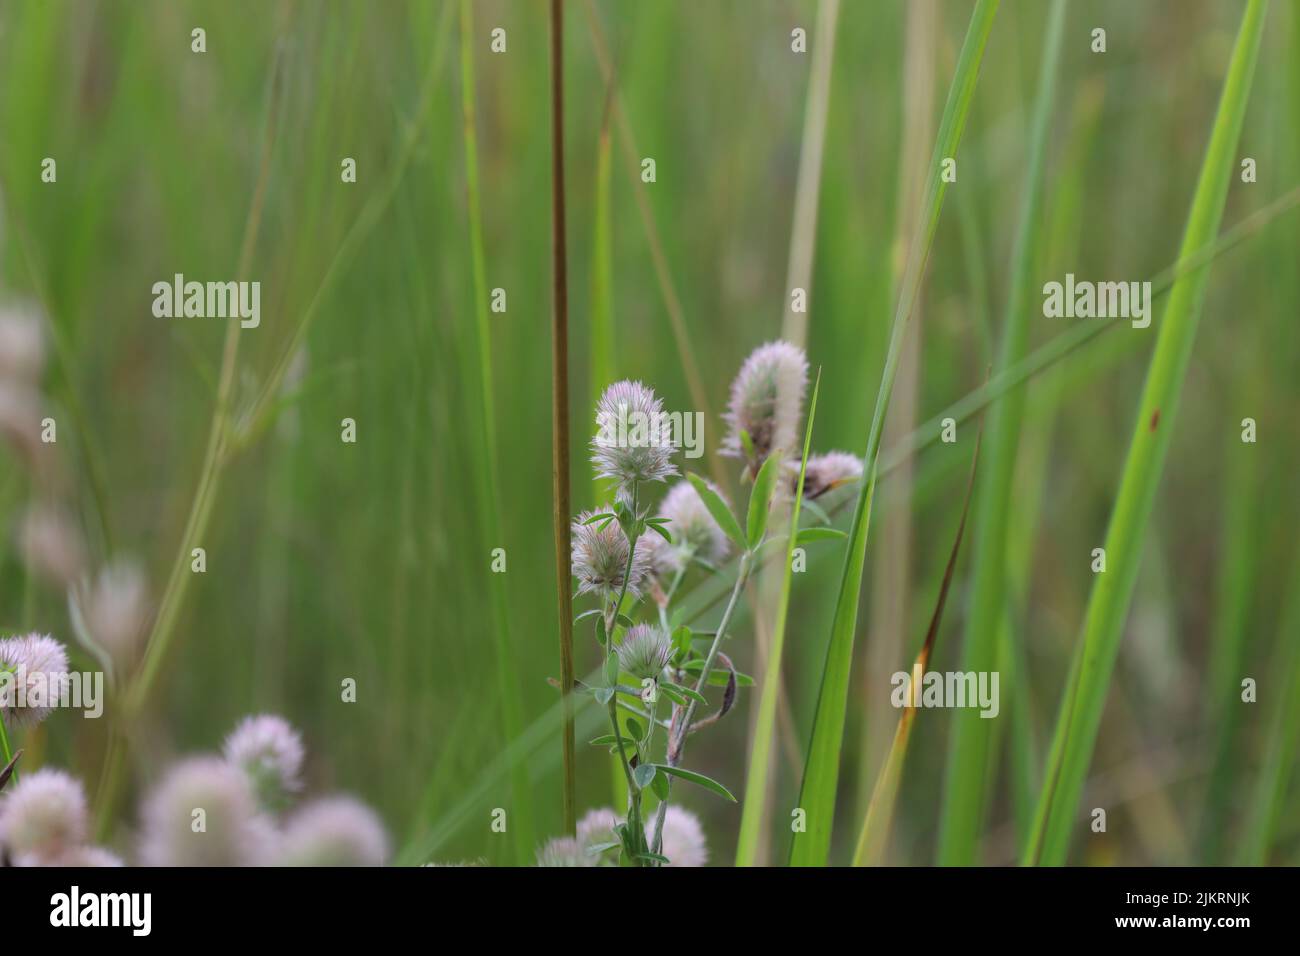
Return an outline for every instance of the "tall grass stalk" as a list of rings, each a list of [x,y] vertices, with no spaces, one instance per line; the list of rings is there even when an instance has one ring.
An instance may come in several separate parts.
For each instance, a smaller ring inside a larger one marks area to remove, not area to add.
[[[469,0],[460,0],[460,38],[462,106],[468,215],[474,292],[475,333],[478,351],[483,427],[479,432],[480,519],[488,549],[501,546],[499,455],[496,434],[491,341],[478,163],[472,5]],[[516,655],[510,645],[509,603],[504,574],[489,573],[491,622],[496,655],[497,685],[502,715],[502,728],[506,739],[516,739],[523,725],[519,680],[515,665]],[[535,845],[532,818],[532,799],[525,767],[512,767],[511,782],[512,800],[511,823],[518,864],[529,862]]]
[[[815,30],[794,203],[794,210],[787,273],[782,338],[804,348],[807,337],[808,310],[794,312],[789,294],[793,288],[802,288],[811,296],[813,258],[815,246],[827,116],[829,104],[836,32],[841,0],[819,0]]]
[[[1008,532],[1014,475],[1026,393],[1017,389],[992,406],[989,418],[989,444],[985,480],[980,484],[974,529],[971,595],[961,671],[987,672],[998,670],[998,636],[1006,605]],[[999,369],[1012,368],[1024,355],[1027,347],[1030,312],[1037,307],[1035,261],[1044,234],[1042,204],[1046,150],[1055,100],[1055,87],[1065,22],[1065,0],[1053,0],[1048,17],[1035,104],[1029,134],[1027,167],[1022,181],[1023,195],[1013,252],[1009,293],[998,362]],[[977,842],[982,826],[994,751],[991,746],[994,721],[982,719],[976,711],[958,709],[953,714],[943,807],[939,835],[938,861],[945,865],[969,865],[976,862]]]
[[[911,669],[911,689],[910,698],[898,720],[894,737],[879,774],[863,822],[853,860],[853,866],[877,865],[882,862],[891,830],[893,815],[913,725],[928,663],[931,658],[953,578],[966,526],[979,458],[981,435],[977,436],[959,524],[941,582],[935,606],[925,638]]]
[[[924,209],[925,225],[916,231],[902,285],[866,448],[862,488],[855,509],[821,682],[808,757],[798,805],[806,811],[806,831],[795,833],[791,854],[792,865],[824,865],[828,858],[839,773],[839,763],[870,513],[877,477],[882,432],[905,333],[921,283],[947,186],[939,176],[941,159],[955,156],[971,103],[983,53],[998,6],[997,0],[979,0],[975,7],[950,88],[929,170],[931,178]]]
[[[776,728],[777,706],[781,683],[780,675],[793,575],[793,565],[806,470],[819,392],[821,373],[819,369],[813,388],[805,430],[799,476],[790,514],[784,564],[773,624],[772,640],[763,675],[756,721],[750,752],[736,858],[736,866],[752,866],[756,864],[767,814],[773,743]]]
[[[1072,837],[1080,825],[1076,812],[1090,762],[1116,656],[1140,563],[1140,548],[1150,516],[1176,416],[1178,400],[1193,345],[1208,280],[1208,269],[1199,269],[1176,281],[1163,315],[1105,542],[1108,570],[1096,577],[1086,612],[1080,655],[1073,682],[1064,699],[1053,746],[1056,757],[1048,770],[1036,813],[1035,831],[1024,858],[1029,863],[1060,865],[1066,861]],[[1241,23],[1182,242],[1180,260],[1211,242],[1218,229],[1235,165],[1237,144],[1245,116],[1268,0],[1249,0]]]
[[[572,696],[574,685],[573,626],[572,620],[569,459],[570,455],[569,416],[568,320],[563,131],[563,0],[550,0],[550,65],[552,174],[551,183],[552,213],[552,437],[553,518],[561,673],[561,691],[564,710],[562,737],[563,770],[562,789],[562,816],[564,833],[576,832],[576,747]]]

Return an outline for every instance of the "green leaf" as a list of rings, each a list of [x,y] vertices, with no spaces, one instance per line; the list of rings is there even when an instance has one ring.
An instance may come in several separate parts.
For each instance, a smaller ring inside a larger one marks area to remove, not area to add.
[[[685,706],[687,702],[685,697],[672,687],[666,685],[666,683],[661,682],[658,686],[659,691],[673,702],[681,706]]]
[[[621,739],[625,746],[635,746],[636,741],[625,737],[617,739],[612,733],[599,736],[590,740],[589,744],[593,746],[612,746],[617,748],[618,742]]]
[[[624,720],[626,728],[631,734],[634,740],[640,740],[644,738],[644,730],[639,721],[634,716],[626,716]]]
[[[637,766],[633,772],[633,778],[638,788],[643,789],[650,785],[654,778],[656,773],[656,765],[651,763],[642,763]]]
[[[606,521],[615,517],[617,517],[614,514],[607,512],[596,514],[591,516],[582,522],[582,525],[589,525],[599,521]]]
[[[831,524],[831,518],[827,513],[816,501],[808,499],[804,499],[802,503],[802,508],[807,510],[820,524],[825,525]]]
[[[742,447],[748,460],[753,460],[756,456],[755,450],[752,439],[748,431],[743,428],[739,430],[739,435]]]
[[[603,674],[606,684],[611,688],[617,684],[619,672],[619,662],[617,653],[611,651],[607,656],[604,663]]]
[[[669,787],[670,781],[668,775],[657,773],[651,783],[651,789],[658,799],[662,801],[668,799],[669,795]]]
[[[746,794],[738,840],[736,866],[753,866],[756,862],[760,835],[767,809],[768,783],[771,771],[770,757],[775,730],[776,710],[781,664],[792,583],[792,560],[795,539],[787,534],[784,570],[779,593],[771,646],[760,697],[746,786]],[[790,517],[791,527],[798,527],[809,453],[819,394],[821,372],[820,367],[815,380],[806,423],[799,474]],[[733,675],[725,674],[729,681]]]
[[[658,524],[653,522],[648,522],[647,525],[650,530],[652,530],[662,537],[665,541],[671,544],[673,540],[669,532]]]
[[[826,527],[808,527],[800,529],[797,536],[796,545],[802,545],[810,542],[824,540],[839,540],[847,537],[845,532],[838,529]]]
[[[751,489],[747,519],[747,535],[748,549],[752,551],[757,548],[763,539],[767,527],[773,490],[781,467],[780,450],[778,449],[768,456],[761,467]]]
[[[1141,561],[1141,551],[1163,469],[1208,282],[1209,269],[1198,267],[1177,278],[1158,329],[1158,333],[1104,545],[1109,567],[1108,572],[1097,576],[1083,618],[1082,653],[1073,688],[1064,699],[1030,841],[1022,860],[1029,864],[1064,865],[1077,827],[1079,805]],[[1264,27],[1266,0],[1249,0],[1242,18],[1180,249],[1180,261],[1193,257],[1216,237],[1235,168],[1236,153]]]
[[[707,703],[706,698],[692,689],[670,682],[662,681],[659,686],[662,688],[667,688],[689,699],[694,700],[699,703]]]
[[[929,166],[927,191],[903,276],[864,455],[864,477],[856,505],[818,691],[812,733],[797,805],[806,810],[807,830],[794,833],[790,858],[791,865],[824,866],[828,859],[839,779],[854,643],[857,630],[860,594],[883,432],[907,329],[912,316],[942,207],[946,186],[939,172],[942,158],[956,156],[998,4],[997,0],[977,0],[959,56]]]
[[[619,625],[626,629],[630,629],[635,625],[631,618],[624,614],[619,613],[616,617],[616,620]]]
[[[679,767],[673,767],[663,764],[654,765],[662,772],[703,787],[734,803],[736,799],[728,789],[716,781],[702,774]]]
[[[592,610],[585,611],[577,615],[574,619],[575,624],[585,619],[602,613],[602,609],[590,609]]]
[[[718,525],[739,548],[746,549],[746,540],[737,520],[724,500],[710,485],[694,473],[688,473],[687,478],[696,490],[707,509]]]
[[[593,695],[600,705],[607,705],[614,695],[615,691],[613,687],[599,687],[593,689]]]

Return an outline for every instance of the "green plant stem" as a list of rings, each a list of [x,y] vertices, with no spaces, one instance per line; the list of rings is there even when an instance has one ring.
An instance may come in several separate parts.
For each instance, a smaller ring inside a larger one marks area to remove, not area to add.
[[[754,557],[752,552],[746,551],[741,557],[737,578],[695,687],[696,694],[702,694],[710,675],[721,644],[751,571]],[[670,731],[666,759],[668,766],[675,767],[680,765],[687,736],[694,717],[697,701],[690,699],[674,731]],[[666,793],[656,810],[655,831],[651,849],[656,855],[661,852],[663,827],[671,791],[671,779]],[[674,710],[681,710],[680,705],[675,705]]]
[[[563,9],[561,0],[551,0],[549,17],[552,180],[552,283],[553,303],[552,326],[552,459],[553,517],[561,674],[561,692],[564,711],[562,734],[563,775],[562,782],[563,832],[576,833],[576,736],[572,695],[575,681],[573,643],[571,577],[569,389],[567,267],[565,215],[565,184],[563,138]]]

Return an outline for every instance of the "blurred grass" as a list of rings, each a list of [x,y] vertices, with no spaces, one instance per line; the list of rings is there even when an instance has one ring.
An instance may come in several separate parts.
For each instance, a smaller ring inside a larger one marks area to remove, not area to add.
[[[544,716],[555,714],[555,603],[549,512],[549,295],[545,20],[540,4],[474,2],[479,186],[486,284],[508,290],[508,312],[488,315],[494,418],[481,407],[473,257],[455,26],[456,3],[7,0],[0,4],[0,294],[44,302],[58,346],[45,382],[70,499],[95,555],[137,554],[161,597],[198,481],[226,329],[218,320],[154,320],[149,285],[167,277],[232,278],[257,177],[268,80],[281,57],[283,100],[251,275],[262,282],[262,328],[241,332],[233,408],[262,417],[226,469],[205,537],[209,572],[192,580],[125,779],[124,810],[172,755],[213,747],[245,712],[278,710],[305,731],[312,788],[346,788],[376,805],[407,850],[403,858],[517,860],[519,834],[490,831],[491,808],[517,806],[507,755],[522,754],[537,840],[560,831],[558,746]],[[589,398],[613,375],[650,381],[674,410],[699,409],[681,351],[686,348],[714,415],[743,356],[780,332],[812,56],[790,53],[790,29],[817,24],[812,0],[594,5],[637,156],[657,158],[658,183],[635,183],[583,4],[571,4],[566,35],[575,500],[593,488],[580,443],[592,428]],[[1240,640],[1241,677],[1269,678],[1274,657],[1297,639],[1282,617],[1293,589],[1297,391],[1300,220],[1292,210],[1218,254],[1184,394],[1114,679],[1141,734],[1104,712],[1088,786],[1121,794],[1144,758],[1201,860],[1200,827],[1219,705],[1207,689],[1219,634]],[[1069,5],[1058,85],[1100,92],[1095,114],[1059,101],[1048,151],[1046,208],[1081,207],[1033,278],[1152,278],[1174,260],[1242,5],[1210,2],[1105,0]],[[924,626],[959,509],[969,450],[934,441],[938,416],[981,386],[1004,312],[1047,7],[1005,0],[998,14],[925,281],[925,347],[916,387],[921,436],[909,509],[913,530],[905,667]],[[888,341],[899,202],[904,4],[890,1],[839,8],[812,268],[811,362],[823,366],[815,448],[861,451]],[[1063,333],[1080,339],[1028,385],[1024,429],[1044,428],[1038,514],[1013,547],[1020,666],[1002,677],[1006,720],[1028,690],[1025,755],[1042,764],[1088,594],[1078,563],[1104,532],[1146,364],[1126,326],[1087,342],[1090,327],[1030,315],[1028,355]],[[1300,10],[1272,4],[1238,154],[1259,159],[1258,183],[1233,183],[1223,221],[1228,230],[1300,183]],[[1232,832],[1255,831],[1253,803],[1266,780],[1275,817],[1255,858],[1293,862],[1300,850],[1294,759],[1274,734],[1277,679],[1260,679],[1260,705],[1240,704],[1224,806]],[[798,740],[808,740],[838,581],[836,546],[816,543],[793,590],[782,665]],[[932,861],[951,714],[919,713],[895,815],[891,861]],[[0,450],[0,625],[70,635],[64,596],[31,582],[11,542],[31,488]],[[514,750],[502,713],[481,485],[473,478],[492,427],[500,453],[499,521],[522,732]],[[61,713],[23,741],[29,762],[68,766],[94,787],[108,728]],[[1177,849],[1151,840],[1135,803],[1115,798],[1109,834],[1092,835],[1079,861],[1170,862]],[[991,779],[980,853],[992,863],[1016,860],[1009,726]],[[744,779],[746,724],[733,718],[691,740],[692,764],[720,780]],[[1225,451],[1247,414],[1261,422],[1251,506],[1228,500]],[[720,862],[734,857],[740,809],[685,793]],[[973,4],[943,0],[933,75],[941,90],[950,78]],[[774,747],[773,856],[785,846],[799,779]],[[853,678],[838,804],[858,778],[860,716],[871,688]],[[579,752],[579,811],[611,803],[606,756]],[[679,346],[638,194],[653,217],[686,337]],[[959,568],[946,615],[954,628],[968,620],[971,581]],[[744,607],[729,651],[743,671],[755,660]],[[849,861],[853,828],[837,826],[830,861]],[[1223,588],[1244,553],[1254,570],[1249,588]],[[1243,541],[1229,506],[1256,510],[1254,535]],[[607,194],[598,189],[604,125],[609,129]],[[358,420],[358,444],[339,443],[340,418]],[[578,674],[598,663],[591,642],[578,643]],[[39,182],[42,157],[58,158],[58,184]],[[1108,53],[1088,51],[1094,25],[1108,28]],[[488,30],[507,29],[508,53],[490,53]],[[208,30],[208,54],[190,53],[189,30]],[[939,648],[938,670],[958,667],[956,643]],[[358,183],[339,182],[342,157],[357,158]],[[342,678],[357,679],[358,703],[340,703]],[[868,548],[866,573],[895,557]],[[913,444],[884,447],[883,469]],[[715,416],[704,434],[711,450],[722,434]]]

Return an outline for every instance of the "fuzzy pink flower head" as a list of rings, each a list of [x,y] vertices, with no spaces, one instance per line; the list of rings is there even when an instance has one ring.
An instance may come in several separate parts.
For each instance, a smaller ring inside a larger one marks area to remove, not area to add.
[[[575,868],[596,867],[600,865],[599,857],[588,853],[584,845],[576,839],[568,837],[558,837],[550,840],[537,852],[537,865],[541,867],[560,867]]]
[[[702,826],[696,815],[676,805],[670,805],[666,811],[662,837],[662,854],[671,861],[666,866],[677,867],[702,867],[708,862],[708,850]],[[653,836],[653,822],[647,826],[647,841],[651,840]]]
[[[689,481],[680,481],[672,486],[660,505],[659,516],[668,519],[668,530],[673,539],[671,546],[666,541],[654,554],[656,570],[663,576],[684,570],[694,556],[716,565],[726,559],[729,551],[729,539],[708,510],[696,489]],[[710,488],[726,501],[726,495],[713,482],[708,482]]]
[[[603,508],[596,511],[581,512],[572,526],[572,572],[579,582],[578,593],[595,593],[602,597],[616,597],[622,591],[626,575],[628,594],[634,598],[640,597],[642,585],[649,569],[649,555],[640,547],[635,548],[629,575],[628,570],[629,543],[617,519],[587,523],[594,515],[613,512],[611,508]]]
[[[808,362],[802,349],[790,343],[778,340],[761,346],[746,359],[732,385],[728,412],[723,416],[730,430],[720,452],[730,457],[747,458],[750,469],[755,469],[774,451],[779,450],[787,454],[799,447],[799,425],[808,379]],[[749,453],[741,436],[743,432],[748,436],[753,454]]]
[[[44,720],[66,695],[69,683],[69,663],[64,645],[49,636],[34,633],[26,636],[0,640],[0,718],[12,726],[32,726]]]
[[[672,655],[672,642],[667,632],[657,625],[643,623],[634,625],[626,632],[621,643],[615,648],[621,669],[639,680],[650,679],[659,680]]]
[[[39,317],[25,309],[10,306],[0,308],[0,378],[19,379],[34,381],[40,377],[45,362],[45,343]]]
[[[316,800],[305,805],[292,816],[286,825],[278,863],[289,866],[327,866],[376,867],[385,865],[390,853],[387,834],[379,818],[369,807],[350,797],[335,796]]]
[[[615,829],[619,821],[613,808],[599,808],[588,811],[576,824],[576,839],[586,852],[592,847],[600,844],[619,841]]]
[[[283,718],[273,715],[259,715],[245,718],[225,740],[223,751],[226,760],[246,774],[261,807],[269,811],[280,810],[301,788],[300,774],[304,758],[304,748],[300,734]]]
[[[142,864],[150,866],[243,866],[264,864],[276,848],[275,832],[268,819],[260,813],[246,774],[219,757],[192,757],[173,765],[143,804],[139,852]]]
[[[669,417],[664,411],[662,402],[650,388],[637,381],[624,380],[609,386],[598,401],[596,419],[598,431],[591,441],[592,459],[598,477],[611,477],[618,481],[620,488],[632,488],[637,482],[662,481],[679,472],[671,460],[676,450]]]
[[[827,453],[810,456],[807,462],[804,479],[804,499],[815,499],[840,486],[860,479],[863,473],[863,463],[859,457],[843,451],[832,451]],[[797,488],[800,468],[800,459],[790,459],[785,462],[785,477],[789,493],[792,497]]]
[[[59,769],[43,768],[21,778],[17,784],[11,784],[0,798],[0,842],[14,859],[28,865],[41,865],[58,859],[81,845],[87,836],[87,804],[81,784],[74,778]]]

